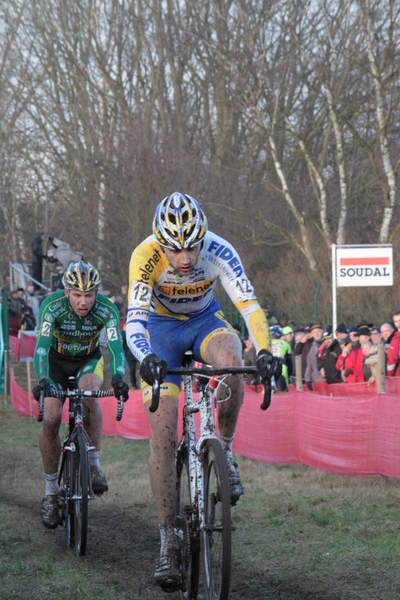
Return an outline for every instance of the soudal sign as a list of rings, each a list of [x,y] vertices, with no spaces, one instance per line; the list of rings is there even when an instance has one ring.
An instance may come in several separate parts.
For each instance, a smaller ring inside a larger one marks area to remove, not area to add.
[[[381,246],[337,247],[336,251],[337,287],[366,286],[389,286],[393,285],[393,256],[392,247],[388,245]]]

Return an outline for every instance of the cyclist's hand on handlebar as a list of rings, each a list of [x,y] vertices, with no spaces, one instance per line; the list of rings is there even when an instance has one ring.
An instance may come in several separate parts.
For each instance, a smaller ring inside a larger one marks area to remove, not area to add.
[[[160,370],[160,382],[162,382],[165,378],[168,366],[166,361],[160,358],[153,353],[149,353],[143,360],[140,366],[140,376],[147,384],[152,386],[156,380],[157,371],[158,366]]]
[[[42,392],[44,393],[44,397],[51,397],[52,395],[52,387],[49,381],[46,377],[43,377],[39,382],[39,384],[35,385],[32,390],[33,398],[34,396],[35,400],[39,402],[41,393]]]
[[[113,375],[113,376],[111,380],[111,384],[114,390],[115,397],[118,398],[122,396],[125,402],[129,399],[129,387],[127,383],[123,381],[121,375],[117,374]]]
[[[259,351],[257,356],[256,363],[257,368],[261,377],[262,381],[268,381],[274,376],[276,380],[279,378],[282,372],[282,365],[281,361],[278,357],[274,357],[268,350],[264,349]]]

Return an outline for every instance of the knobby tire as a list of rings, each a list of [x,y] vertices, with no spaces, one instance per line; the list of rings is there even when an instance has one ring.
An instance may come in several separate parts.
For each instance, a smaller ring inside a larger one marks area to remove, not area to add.
[[[88,502],[89,498],[88,491],[88,460],[86,442],[85,436],[80,432],[75,441],[76,450],[73,454],[74,458],[74,464],[73,485],[72,489],[73,493],[73,515],[74,537],[75,552],[77,556],[85,556],[87,540],[88,512]]]
[[[62,510],[61,521],[64,528],[65,537],[65,541],[67,548],[74,547],[74,524],[73,503],[71,499],[72,495],[72,482],[74,457],[72,452],[65,449],[62,461],[61,472],[61,491],[60,493]]]
[[[197,515],[193,509],[193,504],[190,493],[188,459],[186,447],[181,447],[177,464],[177,478],[176,511],[177,517],[176,524],[180,531],[182,536],[181,541],[182,546],[181,559],[182,576],[184,589],[179,592],[181,600],[196,600],[198,596],[198,590],[200,567],[200,546]]]
[[[228,600],[230,588],[231,570],[231,524],[230,493],[226,461],[220,442],[216,439],[207,440],[204,450],[203,470],[204,474],[204,493],[205,527],[201,535],[201,546],[203,562],[204,587],[207,600]]]

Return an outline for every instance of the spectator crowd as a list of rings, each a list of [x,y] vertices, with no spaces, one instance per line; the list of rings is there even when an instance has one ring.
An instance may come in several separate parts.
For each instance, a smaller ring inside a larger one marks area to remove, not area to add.
[[[365,382],[369,384],[375,383],[382,368],[378,363],[379,347],[384,348],[384,370],[387,377],[400,376],[399,358],[400,352],[400,312],[396,312],[393,316],[391,321],[378,326],[363,320],[356,325],[348,327],[343,323],[339,323],[333,332],[332,325],[321,326],[318,322],[294,329],[289,326],[282,328],[278,326],[271,327],[272,338],[277,337],[290,345],[291,353],[287,353],[282,357],[282,361],[287,367],[290,383],[296,383],[295,373],[296,357],[301,355],[301,364],[302,380],[308,389],[312,390],[315,382],[322,381],[330,384],[335,383],[356,383]],[[277,386],[278,392],[289,387],[281,387]]]
[[[311,391],[315,382],[322,381],[329,383],[349,383],[366,382],[370,384],[376,381],[379,373],[378,360],[378,350],[380,343],[385,351],[385,375],[389,377],[400,376],[399,358],[400,354],[400,311],[392,315],[392,320],[377,326],[362,319],[357,325],[348,327],[343,323],[339,323],[334,332],[331,324],[323,326],[319,323],[308,324],[303,327],[293,328],[289,325],[283,326],[277,324],[270,326],[271,338],[271,349],[274,356],[279,357],[282,363],[282,374],[276,384],[276,391],[285,391],[289,389],[289,384],[296,384],[296,357],[301,356],[301,372],[303,384]],[[35,331],[38,318],[40,301],[33,284],[28,284],[26,289],[18,288],[9,292],[8,305],[10,320],[10,335],[17,336],[19,329]],[[125,320],[127,308],[127,285],[122,285],[119,295],[109,295],[120,311],[120,326],[130,378],[130,386],[134,389],[139,389],[138,363],[126,344],[125,331]],[[245,365],[255,365],[255,348],[250,339],[245,339],[238,324],[233,324],[241,338],[243,351],[243,361]],[[252,375],[247,379],[249,385],[258,385],[258,379]]]

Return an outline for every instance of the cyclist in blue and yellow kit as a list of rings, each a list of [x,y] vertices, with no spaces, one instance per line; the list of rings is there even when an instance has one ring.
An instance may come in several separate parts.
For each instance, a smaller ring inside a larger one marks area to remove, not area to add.
[[[174,532],[176,475],[174,460],[177,441],[177,420],[180,377],[166,376],[166,368],[181,366],[185,351],[192,350],[195,360],[214,366],[236,366],[242,364],[242,351],[239,337],[225,319],[213,293],[219,279],[233,302],[243,316],[258,353],[257,365],[263,378],[269,378],[277,365],[270,352],[269,330],[265,316],[256,299],[252,285],[246,275],[240,259],[234,248],[225,240],[208,230],[206,217],[199,203],[189,195],[176,192],[162,201],[156,209],[153,221],[153,234],[143,241],[134,251],[131,258],[126,332],[128,345],[140,363],[143,398],[152,430],[151,450],[149,460],[150,479],[158,513],[161,542],[160,556],[156,565],[155,580],[166,592],[179,589],[181,582],[179,563],[179,544]],[[243,379],[239,376],[230,376],[225,379],[231,390],[229,401],[219,404],[218,420],[221,441],[227,459],[232,505],[244,492],[232,456],[232,442],[244,392]],[[157,367],[161,368],[162,387],[159,410],[152,414],[148,409]]]

